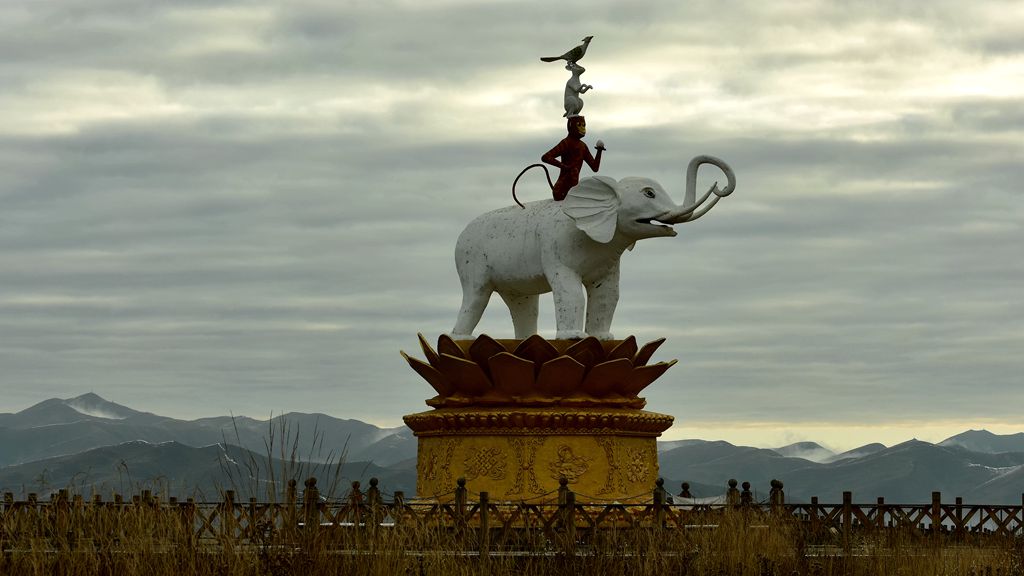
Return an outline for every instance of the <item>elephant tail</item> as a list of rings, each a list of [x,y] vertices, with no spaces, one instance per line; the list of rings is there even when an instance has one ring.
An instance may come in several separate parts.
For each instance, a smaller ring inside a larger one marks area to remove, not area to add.
[[[523,169],[516,177],[512,185],[512,195],[514,200],[521,208],[525,209],[525,206],[518,200],[516,193],[516,185],[523,174],[532,168],[539,167],[543,169],[545,173],[549,186],[552,190],[555,187],[551,180],[550,175],[546,166],[540,163],[532,164]]]

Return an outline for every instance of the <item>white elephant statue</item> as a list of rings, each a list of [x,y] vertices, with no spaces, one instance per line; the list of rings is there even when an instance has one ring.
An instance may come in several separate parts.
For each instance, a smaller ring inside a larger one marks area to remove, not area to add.
[[[493,292],[498,292],[511,312],[516,339],[525,339],[537,332],[538,295],[552,291],[556,313],[556,339],[579,339],[588,336],[612,340],[610,329],[619,294],[619,258],[639,239],[677,235],[672,225],[697,220],[736,188],[733,170],[722,160],[709,156],[697,156],[689,164],[683,205],[675,204],[659,183],[647,178],[629,177],[619,181],[600,175],[584,179],[568,193],[564,201],[544,200],[487,212],[473,220],[459,236],[454,254],[463,292],[462,304],[451,336],[455,339],[470,339]],[[723,191],[715,183],[699,201],[695,201],[697,167],[706,163],[719,167],[729,180]]]

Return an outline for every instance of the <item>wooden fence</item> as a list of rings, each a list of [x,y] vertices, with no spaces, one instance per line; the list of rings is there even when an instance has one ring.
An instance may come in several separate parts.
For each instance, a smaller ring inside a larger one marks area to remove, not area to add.
[[[282,502],[236,501],[234,492],[226,491],[222,502],[163,500],[146,491],[127,500],[117,495],[110,501],[94,495],[90,500],[62,491],[43,501],[31,493],[26,501],[16,501],[11,493],[5,494],[0,513],[0,547],[27,535],[71,541],[116,536],[128,530],[149,530],[153,539],[173,543],[182,542],[241,545],[300,542],[312,535],[339,548],[364,548],[385,534],[411,530],[472,539],[472,548],[485,555],[493,549],[555,549],[570,553],[608,531],[645,532],[715,529],[730,514],[743,519],[752,529],[780,521],[803,527],[810,543],[849,549],[858,537],[870,534],[903,534],[923,542],[957,543],[989,538],[1024,538],[1024,493],[1021,505],[991,505],[942,502],[941,494],[933,491],[930,504],[892,504],[879,497],[875,503],[854,503],[852,493],[845,491],[842,503],[785,503],[779,483],[768,502],[754,502],[746,482],[740,494],[732,481],[725,504],[674,504],[659,479],[647,503],[581,502],[563,480],[555,502],[543,503],[495,501],[485,492],[472,494],[461,479],[450,503],[406,499],[400,491],[385,498],[374,479],[364,493],[356,481],[346,497],[332,501],[321,496],[312,478],[300,495],[293,480],[289,485]]]

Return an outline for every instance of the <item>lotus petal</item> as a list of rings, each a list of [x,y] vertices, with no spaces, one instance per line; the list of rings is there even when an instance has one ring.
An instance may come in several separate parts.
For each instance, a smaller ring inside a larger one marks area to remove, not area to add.
[[[488,359],[496,355],[507,351],[501,344],[486,334],[482,334],[470,346],[468,352],[469,358],[481,366],[486,372],[489,371],[488,363]]]
[[[648,366],[636,367],[628,376],[625,381],[615,387],[614,391],[626,397],[636,397],[641,391],[658,378],[666,371],[678,361],[673,360],[667,363],[661,362]]]
[[[438,368],[438,355],[428,343],[422,333],[417,334],[421,348],[429,363],[433,368]]]
[[[586,368],[583,364],[568,356],[560,356],[545,363],[541,366],[536,385],[537,390],[541,395],[550,396],[567,396],[579,390]]]
[[[565,351],[565,355],[573,358],[588,368],[597,364],[605,359],[605,351],[599,340],[589,335],[588,337],[572,345]]]
[[[522,341],[516,348],[513,353],[517,357],[533,361],[538,368],[545,363],[559,356],[557,349],[541,336],[535,334]]]
[[[488,392],[491,388],[491,383],[479,365],[471,361],[444,353],[442,353],[439,358],[442,373],[450,380],[456,392],[469,396],[480,396]]]
[[[601,363],[593,367],[586,376],[581,387],[582,391],[595,397],[606,396],[616,384],[625,383],[633,370],[633,366],[630,360],[626,358],[621,358]]]
[[[434,388],[441,397],[449,396],[455,392],[455,389],[451,382],[440,372],[430,365],[407,355],[403,352],[400,352],[412,369],[416,372]]]
[[[519,358],[508,352],[502,352],[491,357],[487,361],[494,386],[492,392],[498,395],[508,397],[517,397],[528,396],[534,392],[535,374],[536,368],[533,361]]]
[[[447,354],[459,358],[467,358],[460,346],[447,334],[443,334],[439,336],[437,350],[440,355]]]
[[[666,338],[660,338],[644,345],[635,356],[633,362],[634,366],[640,367],[641,366],[645,366],[658,348],[665,342]]]
[[[638,347],[635,336],[631,335],[621,342],[609,352],[606,359],[609,360],[615,360],[621,358],[630,359],[632,364],[632,360],[637,353]]]

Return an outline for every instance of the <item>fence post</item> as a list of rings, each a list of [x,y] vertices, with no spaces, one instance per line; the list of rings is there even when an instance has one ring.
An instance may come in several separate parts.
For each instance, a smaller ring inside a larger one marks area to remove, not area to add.
[[[454,496],[455,510],[457,521],[460,525],[465,522],[467,499],[466,480],[463,476],[457,479],[457,485]]]
[[[193,540],[196,535],[195,522],[195,517],[197,513],[197,506],[193,497],[187,497],[184,512],[185,522],[188,532],[188,538],[190,542]]]
[[[575,508],[576,498],[574,492],[568,491],[566,495],[566,500],[564,512],[565,525],[565,552],[567,556],[574,557],[576,553],[576,539]]]
[[[820,524],[818,514],[819,501],[817,496],[813,496],[810,503],[809,516],[812,533],[817,534],[820,527]]]
[[[375,476],[370,479],[370,486],[366,493],[366,497],[368,504],[370,518],[375,527],[380,523],[382,515],[381,512],[381,498],[380,491],[378,487],[379,481]]]
[[[260,522],[257,521],[258,508],[257,503],[257,498],[253,496],[250,496],[248,510],[247,509],[248,520],[247,525],[248,539],[251,543],[262,537]]]
[[[876,520],[875,525],[879,531],[884,530],[886,526],[885,519],[885,501],[884,497],[877,497],[876,510]]]
[[[304,520],[304,526],[307,533],[312,533],[316,531],[319,526],[320,517],[319,510],[319,491],[316,486],[317,480],[315,477],[310,477],[304,482],[305,490],[303,496]]]
[[[376,542],[379,528],[383,518],[381,496],[378,486],[379,482],[376,477],[371,477],[370,482],[370,486],[366,493],[368,512],[366,522],[370,540],[370,546],[373,547]]]
[[[1018,534],[1016,533],[1019,532],[1024,536],[1024,493],[1021,494],[1021,513],[1019,517],[1020,519],[1018,522],[1017,528],[1014,530],[1014,534]]]
[[[740,495],[740,501],[743,506],[747,507],[753,504],[753,497],[752,493],[750,489],[751,485],[749,481],[744,481],[741,485],[743,489]]]
[[[297,482],[294,478],[288,480],[285,492],[285,505],[283,521],[284,522],[283,531],[288,541],[293,541],[293,538],[298,528],[297,507],[298,498],[297,493]]]
[[[843,491],[842,516],[842,543],[844,554],[849,555],[851,542],[852,520],[852,491]]]
[[[942,531],[942,520],[941,497],[941,493],[937,491],[933,491],[930,515],[933,542],[939,545]]]
[[[297,481],[294,479],[290,479],[287,484],[285,495],[285,500],[287,504],[294,505],[297,501]]]
[[[681,482],[681,491],[678,496],[682,498],[692,499],[693,497],[689,490],[690,486],[688,482]]]
[[[955,517],[954,521],[955,525],[955,537],[957,541],[962,541],[965,536],[965,529],[963,517],[963,499],[959,496],[955,498]]]
[[[4,505],[5,511],[13,509],[14,504],[14,494],[11,492],[5,492],[3,496]]]
[[[558,500],[558,505],[564,505],[566,500],[566,496],[569,490],[568,487],[568,479],[564,476],[559,477]]]
[[[222,504],[221,525],[221,537],[227,541],[234,541],[234,502],[235,492],[232,490],[226,490],[224,493],[224,500]]]
[[[76,541],[80,540],[85,535],[83,523],[84,521],[84,497],[80,494],[75,494],[72,498],[72,529],[74,532],[74,537]]]
[[[62,489],[55,495],[51,495],[51,509],[55,510],[54,523],[55,536],[65,545],[69,545],[73,544],[69,540],[71,524],[70,519],[70,505],[67,489]]]
[[[173,535],[176,543],[181,543],[187,533],[183,526],[183,518],[177,497],[171,496],[168,499],[167,514],[171,514]],[[93,504],[95,508],[102,504],[102,499],[98,493],[93,498]]]
[[[663,505],[667,505],[667,504],[672,502],[672,497],[669,493],[664,487],[664,479],[659,477],[655,482],[655,492],[661,494],[661,501]],[[663,511],[663,517],[667,512],[668,511]]]
[[[567,500],[567,494],[569,493],[568,482],[567,478],[564,476],[559,477],[559,485],[557,495],[557,502],[559,513],[558,519],[554,524],[556,528],[562,528],[564,525],[565,507]]]
[[[3,516],[13,518],[14,504],[14,494],[11,492],[5,492],[3,495]],[[5,532],[10,533],[11,530],[16,530],[15,526],[9,525],[0,525],[0,538],[4,537]],[[11,514],[11,516],[7,515]]]
[[[401,521],[404,515],[404,503],[405,505],[404,491],[395,491],[391,515],[391,516],[397,529],[401,525]]]
[[[348,499],[349,501],[349,518],[355,525],[358,528],[362,521],[363,517],[362,511],[363,501],[363,494],[360,489],[361,483],[357,480],[352,482]]]
[[[33,492],[27,495],[27,501],[31,514],[34,519],[34,523],[38,524],[42,512],[39,508],[38,503],[38,494]]]
[[[665,510],[664,506],[665,502],[665,492],[663,488],[663,479],[658,478],[656,482],[656,487],[653,493],[654,519],[655,523],[655,529],[657,530],[663,527],[665,522]]]
[[[484,573],[487,573],[487,569],[489,562],[490,534],[489,519],[489,493],[486,491],[481,491],[479,497],[479,516],[480,520],[479,537],[479,553]]]
[[[770,504],[773,513],[780,513],[785,501],[782,482],[776,479],[772,479],[770,483],[771,488],[769,496]]]
[[[363,534],[365,527],[363,524],[363,494],[360,489],[360,481],[352,481],[351,488],[348,499],[349,501],[349,514],[348,516],[353,524],[353,528],[355,539],[355,545],[358,550],[363,547]]]
[[[730,479],[728,482],[728,487],[726,495],[726,501],[727,505],[736,506],[740,504],[740,495],[739,491],[736,487],[738,482],[734,479]]]

